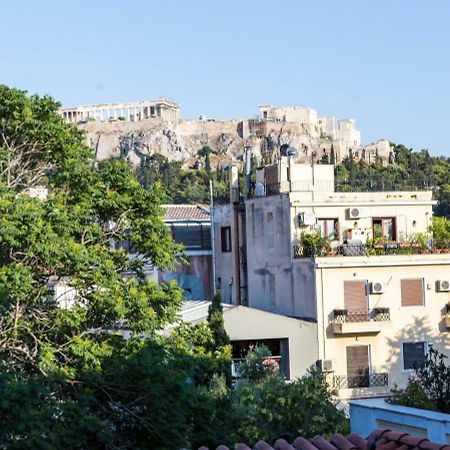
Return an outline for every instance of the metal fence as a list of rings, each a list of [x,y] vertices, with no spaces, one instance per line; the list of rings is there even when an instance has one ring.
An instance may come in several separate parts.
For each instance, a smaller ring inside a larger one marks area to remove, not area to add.
[[[340,323],[361,322],[376,321],[374,322],[390,321],[390,308],[374,308],[372,309],[350,309],[334,310],[332,320],[331,318],[330,323]]]
[[[429,240],[425,244],[421,244],[413,242],[390,242],[368,245],[364,243],[360,243],[342,244],[327,252],[324,248],[318,248],[313,255],[305,255],[304,247],[300,244],[293,245],[293,258],[297,258],[317,256],[371,256],[394,255],[436,254],[443,253],[450,253],[450,241],[433,241]]]
[[[431,190],[433,186],[428,180],[420,179],[414,180],[379,180],[373,181],[351,180],[335,180],[335,182],[328,180],[303,181],[299,180],[285,181],[266,184],[266,195],[276,195],[282,192],[309,192],[313,191],[318,192],[372,192],[395,191],[418,191]]]
[[[366,374],[354,376],[338,375],[333,376],[333,385],[335,389],[347,389],[367,387],[375,387],[388,386],[388,373],[375,373],[371,374]]]

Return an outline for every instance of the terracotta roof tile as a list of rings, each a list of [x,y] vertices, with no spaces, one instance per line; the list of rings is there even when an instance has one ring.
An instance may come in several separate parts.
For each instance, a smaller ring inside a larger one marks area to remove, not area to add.
[[[210,216],[209,207],[204,205],[181,205],[161,205],[165,211],[164,220],[167,221],[187,221],[191,220],[196,221],[210,221]]]
[[[355,433],[351,433],[348,437],[349,441],[353,443],[355,447],[359,450],[367,450],[367,441],[361,436]]]
[[[297,450],[292,446],[288,443],[288,442],[283,439],[279,439],[275,442],[274,446],[275,450]]]
[[[330,442],[336,447],[342,450],[354,450],[356,449],[352,442],[350,441],[340,434],[336,434],[331,438]]]
[[[260,441],[252,448],[255,450],[376,450],[450,450],[450,445],[434,443],[422,438],[415,437],[408,434],[393,432],[389,430],[385,430],[377,429],[366,439],[359,435],[354,433],[350,434],[347,438],[339,434],[334,434],[329,442],[321,436],[317,436],[310,442],[302,437],[298,437],[291,445],[284,439],[277,439],[273,447],[265,441]],[[234,450],[253,450],[249,447],[244,444],[238,444]],[[228,447],[221,445],[215,450],[229,450]],[[198,450],[208,450],[205,446]]]
[[[301,450],[316,450],[316,447],[308,441],[302,437],[298,437],[294,442],[293,444],[296,449]]]
[[[321,436],[317,436],[312,440],[312,444],[313,444],[320,450],[336,450],[336,447],[329,442],[324,438]]]
[[[236,445],[235,450],[251,450],[247,445],[240,443],[241,444],[237,444],[237,447]]]

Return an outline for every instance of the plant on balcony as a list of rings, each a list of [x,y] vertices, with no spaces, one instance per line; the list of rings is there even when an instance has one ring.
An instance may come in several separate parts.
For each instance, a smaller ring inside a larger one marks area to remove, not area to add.
[[[423,365],[414,369],[414,373],[410,378],[406,389],[398,389],[397,386],[392,390],[392,395],[387,401],[390,403],[424,409],[433,410],[445,413],[450,413],[450,366],[445,364],[445,360],[447,356],[439,352],[430,346]]]
[[[306,257],[324,256],[327,252],[331,251],[330,240],[327,238],[321,236],[319,231],[313,233],[301,233],[301,241],[302,255]]]
[[[444,217],[433,217],[431,226],[429,228],[429,232],[432,233],[433,239],[433,245],[436,249],[443,250],[447,253],[450,247],[450,221]]]

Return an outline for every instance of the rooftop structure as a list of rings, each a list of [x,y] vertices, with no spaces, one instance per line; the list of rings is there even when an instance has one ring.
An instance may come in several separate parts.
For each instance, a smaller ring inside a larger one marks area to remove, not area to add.
[[[138,102],[97,104],[87,105],[72,107],[64,107],[59,110],[60,115],[69,123],[77,123],[92,120],[100,122],[105,122],[119,120],[128,121],[139,121],[150,118],[161,118],[167,120],[177,120],[179,116],[180,105],[177,103],[168,99],[160,99],[158,100],[150,100]]]

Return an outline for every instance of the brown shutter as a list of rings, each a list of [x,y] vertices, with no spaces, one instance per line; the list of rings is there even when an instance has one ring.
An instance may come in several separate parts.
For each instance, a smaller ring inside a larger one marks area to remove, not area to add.
[[[347,310],[353,310],[357,309],[362,310],[368,309],[367,308],[366,281],[344,281],[344,305]]]
[[[423,279],[408,279],[404,280],[401,280],[401,306],[421,306],[424,304],[423,291]]]
[[[369,346],[350,346],[346,347],[347,357],[347,377],[355,377],[367,375],[369,374]]]

